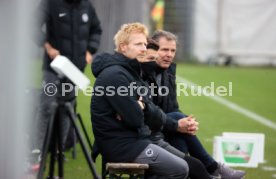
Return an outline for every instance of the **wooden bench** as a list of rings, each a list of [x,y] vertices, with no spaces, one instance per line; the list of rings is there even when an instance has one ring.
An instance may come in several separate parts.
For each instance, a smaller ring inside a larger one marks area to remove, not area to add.
[[[149,168],[148,164],[130,163],[106,163],[106,170],[108,174],[110,179],[118,179],[125,178],[127,175],[128,177],[126,178],[135,179],[142,179],[144,178],[145,170]]]

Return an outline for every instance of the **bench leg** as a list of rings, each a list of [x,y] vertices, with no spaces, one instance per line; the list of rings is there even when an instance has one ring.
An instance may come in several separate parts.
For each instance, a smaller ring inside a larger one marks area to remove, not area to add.
[[[122,179],[122,176],[120,175],[113,174],[109,174],[109,178],[112,179]]]
[[[129,177],[129,179],[144,179],[144,175],[142,174],[135,174],[137,175],[130,174]]]

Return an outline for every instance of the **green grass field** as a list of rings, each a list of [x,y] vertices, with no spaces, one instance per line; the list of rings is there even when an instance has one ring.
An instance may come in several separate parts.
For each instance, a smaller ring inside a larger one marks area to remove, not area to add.
[[[233,86],[232,91],[232,96],[224,97],[225,99],[262,116],[276,123],[276,70],[272,68],[254,68],[232,67],[222,67],[178,64],[177,75],[201,86],[209,85],[214,82],[215,86],[220,85],[227,86],[228,82],[232,82]],[[247,171],[246,179],[263,179],[276,178],[276,130],[259,123],[242,114],[232,110],[225,106],[214,101],[210,97],[198,96],[179,96],[180,109],[187,114],[192,114],[197,118],[200,123],[200,129],[198,133],[199,138],[210,154],[212,154],[213,136],[221,135],[223,131],[234,132],[256,132],[265,134],[265,157],[266,163],[258,165],[258,168],[239,168]],[[70,151],[66,153],[68,160],[65,164],[65,178],[70,179],[74,179],[79,178],[84,179],[92,178],[79,146],[78,144],[77,160],[73,160]],[[91,138],[92,138],[92,132],[89,109],[90,105],[90,97],[80,93],[78,99],[78,112],[80,112],[83,118]],[[94,79],[91,74],[89,65],[85,71],[93,83]],[[96,163],[98,172],[100,175],[101,166],[100,159]],[[269,171],[264,169],[269,167],[274,167]]]

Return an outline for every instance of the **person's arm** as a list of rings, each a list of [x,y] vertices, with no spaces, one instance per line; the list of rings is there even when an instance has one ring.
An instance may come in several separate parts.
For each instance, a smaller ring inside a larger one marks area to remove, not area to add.
[[[92,64],[93,60],[93,56],[87,49],[86,54],[86,63],[88,64]]]
[[[164,130],[170,132],[177,132],[190,134],[194,135],[199,128],[198,127],[199,123],[196,120],[192,115],[185,117],[182,118],[178,120],[176,120],[167,115],[166,122],[164,126]]]
[[[166,121],[164,125],[164,126],[163,130],[171,132],[177,132],[178,130],[178,121],[175,120],[168,116],[167,115]]]
[[[185,117],[183,118],[178,120],[178,126],[177,131],[181,133],[187,133],[192,135],[196,135],[195,134],[199,128],[198,127],[199,123],[196,120],[192,115],[187,116],[189,117]]]
[[[128,90],[128,94],[126,95],[119,95],[117,92],[118,88],[125,88],[129,90],[129,88],[128,87],[130,84],[129,79],[121,72],[112,75],[108,75],[102,76],[102,80],[106,82],[104,86],[106,90],[108,86],[109,88],[110,86],[110,91],[116,92],[114,94],[108,93],[111,95],[107,95],[106,91],[105,97],[113,108],[115,109],[116,113],[120,116],[121,120],[123,123],[131,128],[136,129],[142,127],[144,124],[144,113],[139,104],[135,96],[131,96]],[[126,93],[121,93],[124,94]]]
[[[91,21],[90,20],[89,38],[88,43],[87,50],[90,54],[92,58],[92,56],[98,49],[100,44],[100,40],[102,32],[101,25],[100,27],[100,22],[96,13],[95,9],[91,4],[89,8],[89,12]]]
[[[151,101],[149,100],[144,102],[145,105],[144,112],[145,123],[149,126],[151,130],[157,131],[162,130],[164,125],[166,121],[166,114],[156,105]]]
[[[51,46],[52,45],[48,42],[45,42],[44,46],[45,50],[49,57],[53,60],[56,56],[60,55],[60,52],[58,50]]]
[[[169,98],[171,99],[169,99],[172,111],[170,112],[181,112],[181,109],[180,111],[179,106],[177,98],[177,91],[176,78],[175,74],[176,72],[175,67],[176,69],[175,65],[171,65],[169,69],[167,70],[168,78],[168,83],[170,91]]]
[[[162,129],[166,119],[166,114],[157,106],[153,103],[149,101],[147,102],[145,102],[141,96],[140,97],[137,101],[137,102],[142,110],[144,111],[144,114],[145,124],[147,124],[151,130],[153,130],[158,131]],[[122,120],[121,116],[118,114],[117,113],[116,117],[118,120]]]

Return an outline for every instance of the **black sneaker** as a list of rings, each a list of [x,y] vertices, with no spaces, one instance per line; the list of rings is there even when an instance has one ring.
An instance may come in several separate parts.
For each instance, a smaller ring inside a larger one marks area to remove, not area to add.
[[[235,170],[229,167],[222,163],[218,163],[218,167],[212,175],[213,176],[220,176],[221,178],[222,179],[242,179],[245,175],[246,173],[244,171],[240,170]]]
[[[212,179],[222,179],[220,175],[221,174],[217,174],[213,175],[210,175]]]

